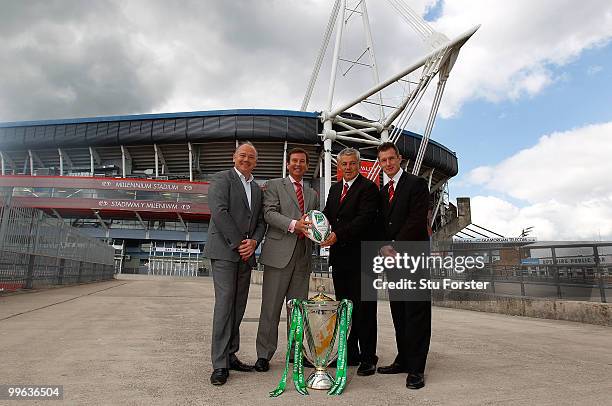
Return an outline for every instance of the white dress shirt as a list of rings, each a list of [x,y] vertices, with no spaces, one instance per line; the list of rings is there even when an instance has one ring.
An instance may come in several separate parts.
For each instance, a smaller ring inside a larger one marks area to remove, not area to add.
[[[246,179],[246,178],[239,170],[234,167],[234,169],[238,175],[243,185],[245,191],[249,206],[249,209],[251,209],[251,183],[254,179],[253,175],[251,174],[249,179]]]

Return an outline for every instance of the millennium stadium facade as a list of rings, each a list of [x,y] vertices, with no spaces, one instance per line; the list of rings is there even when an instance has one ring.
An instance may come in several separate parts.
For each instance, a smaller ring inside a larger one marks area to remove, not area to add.
[[[208,181],[213,173],[232,167],[232,154],[239,141],[251,141],[258,150],[258,163],[254,173],[256,181],[262,184],[268,179],[285,176],[285,152],[295,146],[309,151],[311,162],[305,180],[318,191],[323,191],[322,166],[323,144],[320,135],[324,128],[318,113],[281,110],[222,110],[197,112],[135,115],[0,123],[0,155],[1,165],[0,188],[10,193],[13,205],[39,209],[70,224],[84,234],[104,240],[116,248],[115,261],[117,272],[171,275],[194,275],[206,269],[201,250],[206,241],[210,214],[207,204]],[[445,216],[452,212],[443,198],[447,181],[458,173],[457,156],[441,144],[430,140],[418,174],[428,180],[432,197],[433,229],[448,222]],[[404,131],[396,143],[404,159],[404,167],[411,171],[421,140],[420,135]],[[375,159],[375,146],[365,146],[343,141],[332,144],[332,155],[347,145],[360,148],[364,172]]]

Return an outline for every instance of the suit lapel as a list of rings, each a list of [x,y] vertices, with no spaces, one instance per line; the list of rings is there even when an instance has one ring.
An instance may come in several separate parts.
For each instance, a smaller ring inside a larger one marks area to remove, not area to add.
[[[406,179],[406,175],[405,171],[404,171],[401,176],[394,189],[394,197],[390,204],[389,211],[389,213],[391,213],[394,207],[399,195],[399,193],[402,189]],[[387,189],[387,199],[388,197],[388,187]]]
[[[251,204],[252,210],[251,210],[253,213],[258,212],[260,203],[261,201],[260,194],[260,190],[258,186],[256,185],[254,179],[251,183]]]
[[[295,187],[287,176],[283,181],[286,191],[293,201],[299,212],[300,208],[299,203],[297,199],[297,196],[295,191]],[[304,188],[302,190],[304,193]]]
[[[242,182],[239,176],[234,168],[230,169],[230,177],[235,187],[239,188],[237,189],[241,192],[240,194],[247,210],[251,210],[250,209],[248,201],[246,194],[246,191]],[[251,185],[251,197],[253,197],[253,188]]]
[[[339,204],[339,209],[341,209],[347,201],[348,200],[355,194],[358,187],[361,181],[360,177],[363,175],[359,174],[358,174],[351,186],[350,186],[344,199],[340,205]],[[342,190],[344,181],[341,181],[342,187],[339,189]]]
[[[315,208],[310,204],[313,196],[314,190],[309,187],[304,187],[303,189],[304,199],[305,209],[304,207],[305,213]]]
[[[340,204],[339,200],[341,195],[342,182],[336,182],[331,186],[328,197],[328,209],[330,214],[335,218],[340,208]]]
[[[382,205],[383,213],[386,215],[388,215],[390,208],[389,203],[388,184],[386,186],[385,184],[381,190],[381,194],[383,199]]]

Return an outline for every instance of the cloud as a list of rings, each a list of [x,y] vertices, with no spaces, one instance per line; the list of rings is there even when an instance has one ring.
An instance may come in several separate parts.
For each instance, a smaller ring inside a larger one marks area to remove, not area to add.
[[[517,235],[521,227],[534,226],[538,235],[546,239],[598,238],[599,234],[612,240],[612,184],[609,180],[612,172],[612,161],[609,157],[612,146],[612,122],[586,126],[568,131],[555,133],[541,137],[536,145],[522,150],[494,166],[483,166],[470,171],[466,176],[465,183],[480,186],[497,193],[501,197],[477,196],[473,198],[473,219],[476,224],[490,225],[510,235]],[[508,198],[517,199],[526,203],[523,208],[508,202]]]
[[[322,0],[254,1],[223,2],[211,0],[187,0],[179,2],[160,0],[103,1],[34,0],[25,2],[2,1],[0,21],[0,121],[11,120],[252,107],[299,109],[331,10],[331,2]],[[482,0],[414,0],[409,5],[420,15],[436,16],[435,27],[451,37],[479,23],[484,25],[463,49],[449,82],[441,110],[444,116],[455,114],[468,99],[500,100],[534,96],[559,79],[551,70],[551,65],[562,65],[576,58],[583,50],[606,43],[612,32],[612,3],[606,0],[592,0],[577,7],[573,1],[542,0],[534,3],[523,0],[493,3]],[[370,2],[369,7],[373,38],[381,79],[387,78],[427,52],[425,46],[408,25],[386,2]],[[373,85],[372,71],[365,67],[341,61],[334,106],[347,101]],[[350,14],[341,54],[346,59],[357,59],[365,49],[362,24],[358,14]],[[308,109],[320,110],[326,107],[333,37]],[[383,93],[384,103],[397,104],[410,85],[403,83]],[[379,112],[371,105],[364,104],[352,110],[376,119]],[[421,108],[415,115],[416,122],[422,123],[427,111]],[[360,62],[369,62],[364,55]]]
[[[511,237],[518,236],[525,227],[533,226],[532,235],[541,240],[612,240],[612,196],[580,202],[565,203],[554,200],[538,203],[521,208],[503,199],[493,196],[479,196],[471,198],[472,216],[472,222],[491,229],[503,235]]]
[[[594,66],[589,66],[587,69],[587,74],[593,76],[591,75],[595,75],[602,71],[603,71],[604,68],[602,66],[598,65],[592,65]]]
[[[442,15],[432,24],[439,30],[451,36],[462,32],[468,27],[478,24],[483,24],[479,30],[462,49],[457,63],[451,75],[440,112],[445,117],[454,116],[466,100],[481,99],[495,102],[535,95],[557,80],[553,72],[553,67],[560,67],[576,59],[584,50],[605,45],[612,37],[612,3],[607,0],[592,0],[578,4],[571,0],[521,0],[502,2],[492,2],[485,0],[445,0]]]

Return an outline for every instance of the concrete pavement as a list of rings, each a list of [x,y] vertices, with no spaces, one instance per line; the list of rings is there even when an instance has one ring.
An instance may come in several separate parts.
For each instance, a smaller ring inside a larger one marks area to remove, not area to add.
[[[120,280],[0,296],[0,384],[31,384],[64,385],[64,401],[51,404],[86,405],[176,405],[308,404],[377,405],[516,405],[609,404],[612,397],[612,328],[564,321],[534,319],[435,307],[433,313],[433,336],[424,389],[412,392],[404,387],[405,375],[358,377],[355,368],[351,368],[346,392],[338,398],[313,391],[307,398],[297,394],[291,383],[283,395],[275,399],[268,398],[267,393],[275,387],[281,374],[284,349],[276,353],[269,373],[231,373],[227,384],[221,387],[210,386],[210,339],[214,296],[211,278],[179,279],[142,279]],[[252,284],[249,302],[242,329],[241,361],[255,362],[255,341],[262,286]],[[379,365],[390,363],[395,355],[393,328],[387,302],[379,304]],[[44,401],[10,402],[0,400],[0,404],[50,404]],[[287,342],[281,337],[281,346]]]

